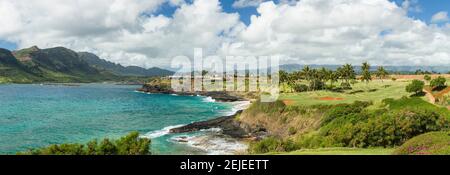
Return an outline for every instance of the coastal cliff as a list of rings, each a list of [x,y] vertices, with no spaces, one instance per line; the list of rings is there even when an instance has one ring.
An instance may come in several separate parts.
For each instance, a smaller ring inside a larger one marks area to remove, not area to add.
[[[177,92],[172,90],[170,86],[170,82],[158,79],[153,81],[142,86],[138,91],[147,93],[166,94],[174,94],[182,96],[202,96],[209,97],[217,102],[246,102],[245,107],[241,107],[237,112],[232,115],[220,117],[205,121],[196,122],[180,127],[171,129],[169,133],[177,133],[175,134],[192,132],[214,128],[220,128],[222,133],[231,137],[240,139],[247,138],[258,139],[266,134],[266,129],[259,127],[254,127],[246,124],[239,121],[239,117],[245,110],[250,104],[250,100],[247,95],[227,92],[223,91],[207,91],[185,92]]]

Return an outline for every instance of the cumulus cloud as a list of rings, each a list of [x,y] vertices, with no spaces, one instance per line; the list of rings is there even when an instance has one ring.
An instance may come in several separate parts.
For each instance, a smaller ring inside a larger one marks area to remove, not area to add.
[[[251,23],[247,26],[240,21],[238,13],[225,13],[218,0],[194,0],[191,4],[181,0],[99,0],[95,1],[81,0],[64,1],[52,0],[31,1],[21,0],[0,0],[0,39],[16,42],[20,48],[36,45],[44,47],[62,46],[77,50],[94,52],[105,59],[126,65],[133,65],[149,67],[156,66],[168,66],[172,57],[180,55],[192,56],[195,48],[204,48],[204,55],[217,54],[222,56],[229,55],[278,55],[286,57],[283,63],[316,64],[337,64],[348,63],[359,64],[363,61],[369,61],[373,64],[396,65],[441,65],[450,63],[450,25],[429,25],[422,21],[408,17],[405,10],[406,4],[400,6],[387,0],[303,0],[299,1],[287,0],[277,3],[270,1],[260,3],[257,7],[258,14],[251,17]],[[166,1],[178,8],[171,17],[153,14]]]
[[[449,21],[448,12],[444,11],[440,11],[442,12],[439,12],[433,15],[431,21],[432,22],[434,23],[445,22]]]
[[[258,5],[262,3],[263,2],[268,0],[236,0],[233,4],[232,6],[236,8],[254,7],[260,6]]]
[[[376,64],[402,65],[419,64],[446,64],[450,63],[449,50],[449,27],[441,28],[434,26],[429,26],[425,23],[408,17],[403,8],[391,2],[382,0],[361,1],[357,0],[301,0],[295,6],[270,2],[262,3],[257,10],[259,15],[252,16],[250,25],[240,34],[239,40],[233,43],[229,43],[223,47],[222,51],[236,54],[241,53],[261,55],[269,55],[275,53],[286,56],[292,63],[339,64],[348,62],[358,64],[366,60]]]
[[[402,8],[407,11],[418,12],[422,12],[422,8],[420,6],[418,2],[418,0],[404,0],[402,3]]]
[[[117,0],[113,1],[107,0],[92,1],[84,0],[63,1],[53,0],[34,1],[18,0],[0,0],[1,6],[11,10],[9,11],[0,11],[5,14],[0,17],[0,22],[6,26],[0,29],[0,37],[10,41],[17,42],[20,48],[36,45],[43,47],[63,46],[78,50],[89,51],[97,54],[106,59],[127,65],[154,66],[166,65],[170,62],[169,58],[178,55],[184,55],[193,54],[193,47],[200,47],[205,49],[205,53],[214,53],[221,43],[236,34],[238,29],[244,26],[240,21],[238,14],[223,13],[218,0],[196,0],[191,4],[178,0],[170,0],[171,5],[179,5],[177,10],[171,19],[162,15],[151,15],[161,4],[168,1],[160,0]]]

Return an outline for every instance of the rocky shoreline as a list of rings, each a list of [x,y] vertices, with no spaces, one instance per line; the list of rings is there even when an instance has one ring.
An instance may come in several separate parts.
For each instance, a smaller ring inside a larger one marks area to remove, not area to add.
[[[242,113],[242,110],[236,113],[236,114],[228,116],[225,116],[213,119],[206,121],[195,122],[181,127],[175,128],[170,130],[170,133],[183,133],[192,132],[209,129],[214,128],[219,128],[221,129],[223,134],[228,135],[234,138],[246,138],[248,134],[244,129],[240,127],[240,122],[239,122],[234,118],[241,113]]]
[[[185,133],[216,128],[220,128],[222,133],[236,139],[245,139],[258,140],[261,138],[266,136],[268,134],[264,128],[252,128],[237,120],[235,118],[245,110],[243,108],[232,115],[220,117],[205,121],[196,122],[180,127],[171,129],[169,132],[175,134]],[[150,85],[146,84],[141,88],[137,90],[145,93],[168,94],[173,94],[183,96],[204,96],[209,97],[218,102],[231,102],[248,101],[247,99],[229,94],[229,93],[221,91],[203,92],[176,92],[164,86],[154,85]]]
[[[264,128],[251,128],[237,120],[236,121],[236,117],[243,112],[243,110],[239,110],[235,115],[225,116],[205,121],[196,122],[180,127],[171,129],[169,132],[175,134],[193,132],[197,131],[210,129],[215,128],[220,128],[222,133],[223,134],[229,136],[233,138],[241,139],[245,139],[258,140],[268,134]]]

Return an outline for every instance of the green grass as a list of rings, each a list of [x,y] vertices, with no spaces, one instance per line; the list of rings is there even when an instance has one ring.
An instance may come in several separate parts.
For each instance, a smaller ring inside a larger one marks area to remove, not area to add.
[[[445,107],[438,106],[430,103],[421,98],[415,97],[411,98],[402,98],[398,100],[392,101],[387,102],[390,110],[401,110],[407,108],[418,108],[427,110],[434,111],[445,117],[450,120],[450,111]]]
[[[276,152],[268,153],[268,155],[390,155],[393,153],[394,149],[382,148],[370,148],[366,149],[354,148],[321,148],[319,149],[304,149],[291,152],[286,152],[278,153]]]
[[[394,154],[407,155],[450,155],[450,133],[449,131],[445,132],[444,131],[440,132],[432,132],[428,133],[415,137],[411,139],[401,146],[396,150],[395,150]]]
[[[393,98],[395,99],[411,95],[404,90],[408,82],[402,81],[386,81],[382,82],[378,80],[373,81],[368,83],[360,83],[354,84],[352,90],[348,90],[344,92],[334,92],[322,90],[322,91],[305,92],[299,93],[285,93],[281,94],[280,99],[283,100],[289,100],[293,102],[292,105],[304,105],[308,106],[312,105],[323,104],[330,105],[346,103],[352,103],[355,101],[371,101],[375,104],[379,104],[382,100],[388,98]],[[342,98],[342,100],[331,100],[333,101],[320,100],[324,97]],[[349,93],[353,91],[365,91],[359,93],[351,94]],[[373,89],[377,90],[373,92],[369,91]]]

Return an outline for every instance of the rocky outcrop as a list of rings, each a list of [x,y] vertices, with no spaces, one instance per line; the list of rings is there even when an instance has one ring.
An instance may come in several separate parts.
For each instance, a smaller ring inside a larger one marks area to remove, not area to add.
[[[209,129],[214,128],[219,128],[222,130],[222,134],[230,136],[234,138],[249,138],[258,139],[265,136],[267,134],[265,128],[257,128],[249,127],[240,122],[241,121],[236,120],[236,116],[241,114],[244,111],[239,111],[235,114],[230,116],[226,116],[206,121],[196,122],[177,128],[171,129],[169,133],[183,133],[192,132]]]
[[[240,127],[240,123],[239,122],[235,120],[236,114],[237,115],[243,112],[241,111],[240,111],[234,115],[221,117],[206,121],[196,122],[177,128],[172,129],[171,128],[170,133],[182,133],[193,132],[207,129],[216,128],[221,128],[223,133],[223,134],[231,136],[237,138],[243,138],[248,137],[246,132]]]
[[[210,97],[216,101],[221,102],[230,102],[241,101],[245,101],[246,99],[239,97],[231,95],[229,93],[222,91],[212,91],[206,92],[208,91],[187,92],[176,92],[172,90],[168,84],[146,84],[141,88],[137,90],[139,91],[149,93],[170,94],[174,94],[184,96],[205,96]]]
[[[170,86],[162,84],[145,84],[141,87],[143,88],[138,89],[138,91],[149,93],[154,93],[167,94],[171,94],[175,93],[170,87]]]

